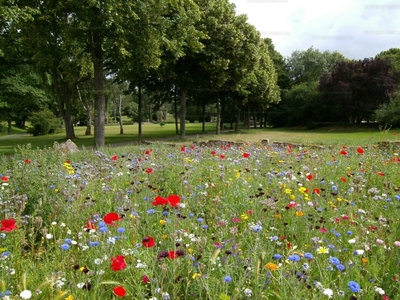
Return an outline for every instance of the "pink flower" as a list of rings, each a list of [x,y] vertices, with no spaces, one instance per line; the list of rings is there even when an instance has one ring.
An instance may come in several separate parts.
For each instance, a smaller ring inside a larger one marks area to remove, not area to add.
[[[394,244],[395,246],[400,247],[400,241],[395,241]]]

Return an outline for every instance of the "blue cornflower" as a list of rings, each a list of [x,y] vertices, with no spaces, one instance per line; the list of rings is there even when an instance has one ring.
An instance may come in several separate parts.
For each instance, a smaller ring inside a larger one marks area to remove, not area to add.
[[[99,227],[99,231],[100,233],[104,233],[109,231],[107,227],[105,226],[101,227]]]
[[[307,252],[305,253],[304,254],[304,258],[308,259],[309,260],[313,259],[313,254]]]
[[[275,254],[274,253],[273,258],[278,260],[283,258],[283,256],[279,254]]]
[[[155,209],[149,209],[148,211],[147,209],[147,214],[154,214],[155,213]]]
[[[360,292],[361,290],[361,289],[358,283],[354,281],[349,281],[348,284],[349,289],[353,292],[356,293]]]
[[[208,229],[208,225],[203,225],[202,228],[204,229]]]
[[[100,245],[100,242],[96,241],[92,242],[90,242],[87,244],[91,247],[94,247]]]
[[[6,252],[2,252],[0,256],[2,257],[6,257],[10,255],[12,253],[8,251],[4,251]]]
[[[334,265],[336,265],[340,264],[340,260],[338,258],[334,257],[330,257],[329,260],[330,263]]]
[[[193,213],[189,213],[188,215],[189,217],[193,217],[195,215]]]
[[[295,254],[291,254],[293,255],[289,255],[288,259],[293,262],[297,262],[301,260],[299,259],[301,259],[299,255]]]
[[[340,271],[344,271],[345,270],[345,266],[342,264],[337,264],[336,267],[336,269]]]
[[[225,276],[223,280],[225,283],[228,283],[232,281],[232,278],[229,276]]]
[[[69,250],[70,248],[71,247],[67,244],[62,244],[61,247],[62,250]]]
[[[67,238],[63,241],[65,241],[65,243],[70,244],[72,241],[72,239]]]
[[[351,236],[353,234],[352,231],[347,231],[347,235]]]
[[[162,215],[163,213],[163,216],[168,216],[169,212],[167,211],[163,211]]]
[[[198,222],[200,223],[204,221],[204,219],[202,218],[198,218],[197,221]]]
[[[100,221],[98,224],[99,227],[103,227],[107,225],[106,224],[104,221]]]
[[[268,238],[271,240],[269,241],[276,241],[280,238],[277,236],[272,236]]]
[[[117,232],[121,234],[125,232],[125,228],[121,227],[120,226],[117,230]]]

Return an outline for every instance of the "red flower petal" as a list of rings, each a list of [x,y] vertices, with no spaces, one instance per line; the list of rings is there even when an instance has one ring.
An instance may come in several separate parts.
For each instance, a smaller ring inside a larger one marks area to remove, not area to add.
[[[153,170],[152,168],[148,168],[146,171],[146,173],[150,174],[151,172],[152,174]]]
[[[118,214],[114,212],[111,212],[107,214],[103,217],[103,219],[106,224],[113,225],[113,222],[116,221],[120,220],[121,219]]]
[[[151,247],[155,246],[154,238],[150,236],[148,236],[142,239],[142,245],[147,248],[151,248]]]
[[[147,275],[143,275],[142,280],[141,278],[141,282],[147,284],[149,281],[149,279]]]
[[[111,258],[111,263],[112,261],[111,268],[114,271],[119,271],[125,269],[127,265],[126,266],[125,257],[121,255],[120,255],[113,258]]]
[[[247,158],[251,155],[250,154],[246,152],[241,155],[245,158]]]
[[[16,224],[15,226],[16,220],[11,218],[10,219],[6,219],[1,221],[1,224],[0,231],[10,232],[11,231],[17,229],[17,228]]]
[[[118,160],[118,156],[114,155],[111,157],[112,161],[117,161]]]
[[[170,259],[174,259],[178,257],[178,256],[175,251],[170,251],[169,250],[168,255]]]
[[[164,205],[166,205],[170,202],[167,199],[160,196],[156,196],[154,201],[152,203],[153,206]]]
[[[176,195],[171,195],[169,196],[168,196],[167,200],[172,207],[174,207],[178,206],[180,201],[180,197]]]
[[[307,176],[307,180],[311,181],[313,179],[313,175],[312,174],[308,174]]]
[[[360,146],[358,149],[357,147],[357,151],[359,154],[363,154],[364,152],[364,151]]]
[[[347,155],[347,152],[345,150],[341,150],[340,153],[342,155]]]
[[[124,297],[126,295],[126,291],[122,286],[118,286],[114,288],[113,287],[113,291],[116,296],[120,297]]]

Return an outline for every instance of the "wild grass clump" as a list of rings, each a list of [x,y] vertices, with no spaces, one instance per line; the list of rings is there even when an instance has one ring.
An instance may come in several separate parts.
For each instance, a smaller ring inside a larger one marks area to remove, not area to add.
[[[371,145],[367,147],[328,147],[324,149],[313,149],[252,144],[232,145],[226,143],[220,146],[206,147],[189,145],[172,147],[161,144],[78,152],[66,156],[51,148],[33,151],[23,147],[11,158],[4,159],[1,165],[0,202],[1,206],[0,249],[0,297],[11,299],[106,299],[114,298],[141,299],[396,299],[400,293],[400,224],[399,220],[400,198],[399,158],[397,149],[383,150]]]

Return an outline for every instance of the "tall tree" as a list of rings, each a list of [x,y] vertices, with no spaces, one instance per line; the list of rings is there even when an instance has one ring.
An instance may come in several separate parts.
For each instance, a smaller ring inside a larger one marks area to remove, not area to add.
[[[345,57],[340,53],[336,51],[332,52],[330,51],[326,51],[322,52],[317,49],[311,47],[304,51],[297,50],[293,52],[290,57],[286,58],[286,63],[290,78],[294,84],[304,83],[302,82],[310,83],[316,81],[318,81],[322,74],[324,74],[332,70],[336,63],[340,61],[345,60]]]
[[[381,105],[389,101],[392,95],[397,90],[398,72],[394,71],[390,61],[376,58],[367,58],[359,61],[345,61],[339,62],[331,72],[323,75],[320,80],[319,85],[319,90],[321,94],[321,102],[326,108],[330,110],[332,118],[342,121],[346,121],[354,123],[359,123],[363,120],[369,121],[372,117],[375,110]]]

